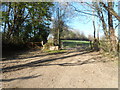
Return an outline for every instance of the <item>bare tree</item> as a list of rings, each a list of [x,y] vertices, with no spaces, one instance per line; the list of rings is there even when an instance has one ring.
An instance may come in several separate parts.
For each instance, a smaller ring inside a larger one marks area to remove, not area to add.
[[[108,11],[110,12],[108,13],[110,13],[114,16],[120,21],[120,16],[113,10],[114,9],[108,6],[110,5],[107,6],[102,2],[99,3],[102,4],[104,8]]]
[[[67,3],[63,2],[61,3],[57,2],[53,4],[55,4],[54,11],[54,12],[53,16],[54,14],[53,18],[54,16],[53,24],[53,30],[54,40],[54,44],[55,46],[59,46],[59,50],[61,47],[61,34],[64,29],[64,28],[66,25],[66,24],[69,20],[71,14],[71,10],[69,8]]]

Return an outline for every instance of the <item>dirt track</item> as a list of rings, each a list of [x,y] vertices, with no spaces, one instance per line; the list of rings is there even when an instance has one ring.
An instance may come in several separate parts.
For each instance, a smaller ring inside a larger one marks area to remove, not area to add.
[[[118,86],[118,68],[117,61],[104,57],[98,52],[92,52],[84,51],[80,52],[76,51],[71,51],[63,53],[57,54],[58,53],[54,54],[40,53],[39,51],[36,51],[32,52],[19,56],[19,58],[15,59],[7,60],[9,59],[4,60],[1,62],[0,63],[3,63],[3,87],[6,88],[117,88]]]

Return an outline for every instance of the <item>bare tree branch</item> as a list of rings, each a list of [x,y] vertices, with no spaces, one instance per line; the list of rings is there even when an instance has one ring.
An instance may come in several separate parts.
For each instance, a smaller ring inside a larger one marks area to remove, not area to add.
[[[115,30],[120,24],[120,23],[117,23],[119,24],[115,26]]]
[[[108,7],[102,2],[100,2],[101,6],[102,4],[104,8],[108,11],[120,21],[120,16],[112,9]]]
[[[88,12],[84,12],[80,10],[77,10],[75,6],[71,5],[69,6],[72,6],[75,10],[75,11],[85,14],[94,16],[98,17],[98,15],[89,13]]]

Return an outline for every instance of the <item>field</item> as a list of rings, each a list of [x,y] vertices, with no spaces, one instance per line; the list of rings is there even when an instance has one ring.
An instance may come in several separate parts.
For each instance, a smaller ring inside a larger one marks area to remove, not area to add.
[[[63,46],[65,49],[70,48],[85,47],[90,47],[90,41],[86,41],[74,40],[62,40],[63,44]]]

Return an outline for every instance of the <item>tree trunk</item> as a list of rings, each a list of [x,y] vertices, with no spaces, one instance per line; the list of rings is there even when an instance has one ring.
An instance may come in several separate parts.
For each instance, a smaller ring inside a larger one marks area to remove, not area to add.
[[[96,33],[95,22],[93,21],[94,33],[94,40],[96,37]]]
[[[116,43],[115,30],[113,27],[113,23],[112,14],[111,15],[110,11],[108,11],[108,20],[109,30],[109,34],[110,40],[112,51],[116,52],[114,51],[116,51],[116,46],[117,44]],[[113,6],[112,2],[108,2],[108,6],[111,10],[112,8],[112,4]]]
[[[98,27],[97,34],[97,38],[99,42],[99,34],[100,24]]]
[[[58,46],[60,50],[60,23],[61,25],[60,20],[60,10],[58,6],[58,13],[57,11],[58,15]]]

